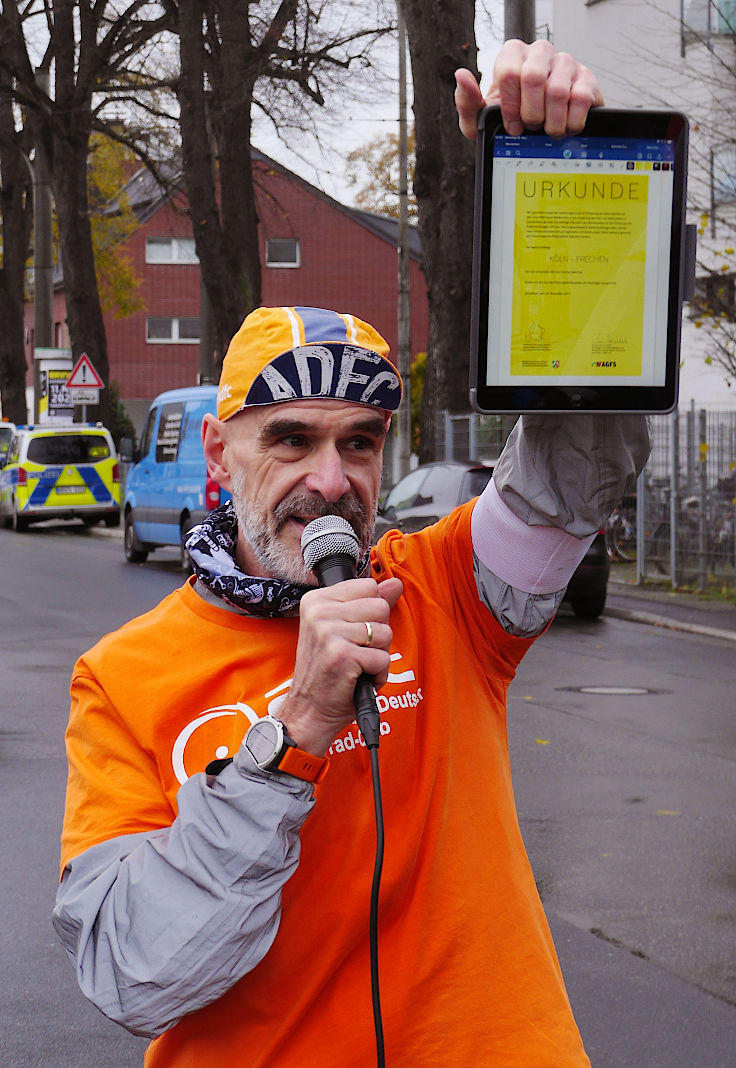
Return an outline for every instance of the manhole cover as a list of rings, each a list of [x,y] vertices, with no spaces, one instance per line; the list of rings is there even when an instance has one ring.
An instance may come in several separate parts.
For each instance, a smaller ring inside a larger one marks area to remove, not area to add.
[[[578,692],[596,695],[630,696],[645,695],[652,693],[648,688],[632,687],[604,686],[586,686],[577,688]]]
[[[590,685],[586,686],[578,686],[556,687],[557,692],[578,693],[599,696],[637,696],[660,695],[670,692],[665,690],[646,687],[603,685]]]

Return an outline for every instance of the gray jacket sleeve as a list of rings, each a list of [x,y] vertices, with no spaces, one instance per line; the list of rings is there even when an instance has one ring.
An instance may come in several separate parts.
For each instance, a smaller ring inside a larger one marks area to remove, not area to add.
[[[648,421],[644,415],[525,415],[518,420],[494,470],[493,483],[504,505],[530,529],[519,544],[519,553],[535,556],[534,527],[555,528],[581,540],[580,556],[623,496],[634,491],[636,479],[647,460],[651,446]],[[556,591],[534,592],[532,580],[523,590],[488,565],[475,545],[474,568],[479,596],[509,633],[530,637],[540,634],[553,617],[563,597],[566,581]],[[572,560],[567,581],[577,565]]]
[[[299,831],[313,804],[313,787],[287,775],[263,775],[243,747],[217,778],[195,775],[178,790],[178,816],[169,828],[117,838],[92,847],[70,863],[63,874],[52,922],[75,966],[81,991],[108,1017],[138,1035],[152,1037],[169,1028],[183,1016],[217,999],[265,956],[278,930],[282,887],[299,864]]]

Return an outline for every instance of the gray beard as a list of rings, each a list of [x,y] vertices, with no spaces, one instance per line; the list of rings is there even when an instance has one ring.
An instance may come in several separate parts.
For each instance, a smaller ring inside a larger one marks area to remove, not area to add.
[[[286,582],[316,587],[318,583],[313,572],[307,568],[301,557],[297,558],[278,539],[278,534],[287,519],[295,514],[312,519],[326,515],[336,515],[348,520],[358,536],[362,557],[370,547],[375,521],[375,512],[370,519],[361,501],[355,496],[344,497],[333,503],[328,503],[318,496],[301,493],[292,493],[282,500],[271,513],[266,513],[248,498],[243,471],[234,474],[231,494],[240,532],[267,573]]]

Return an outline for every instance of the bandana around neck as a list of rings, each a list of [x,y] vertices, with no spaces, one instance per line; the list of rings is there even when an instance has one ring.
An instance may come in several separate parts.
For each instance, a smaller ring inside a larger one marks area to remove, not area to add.
[[[202,523],[192,529],[187,538],[186,544],[196,576],[211,592],[230,606],[257,617],[272,618],[296,614],[301,597],[312,587],[273,578],[250,576],[242,572],[235,560],[238,524],[232,501],[228,502],[209,513]],[[361,575],[370,560],[367,552],[357,568]]]

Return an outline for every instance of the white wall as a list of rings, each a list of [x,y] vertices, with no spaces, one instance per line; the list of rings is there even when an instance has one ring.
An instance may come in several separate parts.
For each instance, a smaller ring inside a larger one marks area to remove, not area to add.
[[[733,106],[736,83],[733,74],[736,51],[733,37],[712,38],[713,53],[699,42],[689,43],[681,56],[680,0],[601,0],[587,5],[583,0],[553,0],[553,38],[556,49],[568,51],[595,72],[608,106],[667,108],[684,111],[690,122],[689,198],[689,221],[699,223],[702,211],[710,209],[710,147],[736,139],[736,115]],[[706,338],[685,315],[683,321],[680,402],[730,407],[736,404],[736,383],[729,389],[724,371],[704,363]],[[720,224],[713,239],[708,228],[698,239],[698,259],[702,269],[714,263],[715,250],[724,246],[724,224]],[[733,224],[736,217],[733,205],[719,211],[723,219]]]

